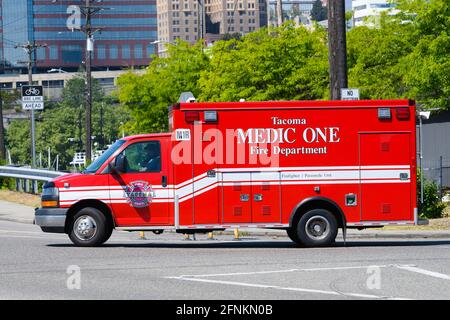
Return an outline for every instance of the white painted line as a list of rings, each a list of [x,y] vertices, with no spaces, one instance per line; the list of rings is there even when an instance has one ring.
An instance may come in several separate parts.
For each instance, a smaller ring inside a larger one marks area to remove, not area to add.
[[[183,278],[189,278],[206,277],[227,276],[249,275],[258,274],[282,273],[283,273],[299,271],[299,269],[288,269],[286,270],[279,270],[269,271],[249,272],[242,272],[232,273],[214,274],[194,275],[185,275],[170,277],[166,277],[169,278],[176,278],[174,279]]]
[[[5,233],[13,233],[30,234],[43,234],[43,232],[41,231],[29,231],[13,230],[0,230],[0,234]]]
[[[422,274],[433,277],[448,280],[450,280],[450,276],[448,275],[424,269],[413,266],[397,266],[397,268],[405,270]]]
[[[45,235],[39,236],[35,235],[37,236],[18,235],[8,235],[4,234],[6,235],[0,235],[0,238],[20,238],[37,239],[58,239],[56,240],[66,239],[62,237],[51,236]]]
[[[165,277],[169,278],[187,281],[191,281],[211,283],[218,284],[231,285],[249,287],[269,289],[281,290],[301,292],[310,293],[314,293],[330,295],[338,296],[351,297],[371,299],[376,299],[399,300],[410,300],[406,298],[393,297],[381,296],[365,294],[353,293],[348,293],[332,291],[312,289],[302,288],[284,287],[268,285],[247,283],[242,282],[226,281],[221,280],[201,279],[197,278],[175,277]]]
[[[299,269],[272,270],[266,271],[243,272],[229,273],[212,274],[182,275],[178,276],[168,277],[166,278],[176,278],[174,279],[183,278],[197,278],[223,276],[228,276],[251,275],[264,274],[277,273],[300,272],[320,271],[341,270],[361,269],[374,268],[372,267],[378,268],[399,267],[396,265],[371,265],[367,266],[359,266],[337,267],[311,268]],[[415,265],[400,265],[406,267],[412,267]]]

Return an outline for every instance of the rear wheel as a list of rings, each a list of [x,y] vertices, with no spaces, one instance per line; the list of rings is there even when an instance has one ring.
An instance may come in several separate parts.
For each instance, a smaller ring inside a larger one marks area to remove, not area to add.
[[[297,227],[297,235],[301,243],[306,246],[311,247],[328,246],[334,242],[338,231],[338,227],[336,219],[332,213],[323,209],[314,209],[305,213],[299,220]]]
[[[298,244],[301,244],[300,240],[297,234],[297,230],[294,228],[289,228],[286,230],[289,238],[294,242]]]
[[[110,226],[104,214],[96,208],[86,207],[76,213],[72,220],[73,222],[69,233],[69,237],[74,244],[78,246],[98,246],[108,240],[112,232],[112,226]]]

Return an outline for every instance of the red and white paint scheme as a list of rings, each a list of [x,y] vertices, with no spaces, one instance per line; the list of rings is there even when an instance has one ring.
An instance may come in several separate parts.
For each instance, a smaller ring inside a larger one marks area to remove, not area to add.
[[[43,207],[36,212],[36,222],[46,232],[66,232],[77,245],[97,245],[107,240],[113,228],[132,231],[175,229],[182,233],[204,232],[239,227],[275,228],[286,229],[291,239],[308,246],[327,245],[334,241],[338,228],[363,227],[417,223],[416,194],[416,160],[415,109],[414,102],[409,100],[362,100],[358,101],[310,101],[207,103],[180,103],[169,108],[169,133],[136,135],[120,139],[83,173],[66,175],[55,179],[46,185],[43,194]]]

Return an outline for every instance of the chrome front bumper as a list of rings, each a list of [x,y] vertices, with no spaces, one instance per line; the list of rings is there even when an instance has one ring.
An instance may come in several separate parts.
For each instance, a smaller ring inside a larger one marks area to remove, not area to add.
[[[41,227],[42,231],[46,232],[59,233],[63,233],[65,225],[66,220],[66,216],[68,209],[66,208],[40,208],[35,211],[35,224]]]

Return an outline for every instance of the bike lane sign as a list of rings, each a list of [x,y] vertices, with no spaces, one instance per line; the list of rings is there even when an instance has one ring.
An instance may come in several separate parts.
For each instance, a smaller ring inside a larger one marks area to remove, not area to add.
[[[42,110],[44,109],[43,88],[42,86],[22,86],[22,105],[24,110]]]

